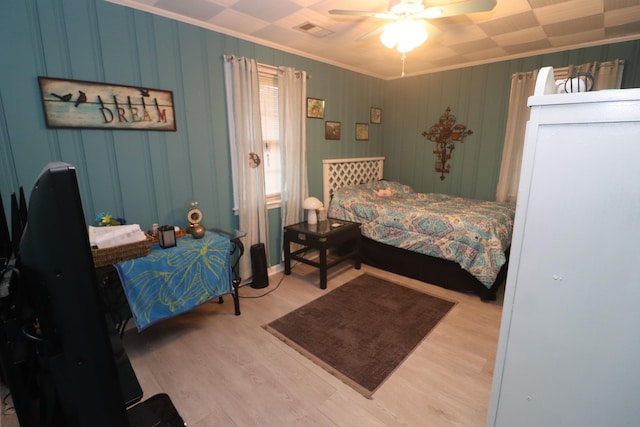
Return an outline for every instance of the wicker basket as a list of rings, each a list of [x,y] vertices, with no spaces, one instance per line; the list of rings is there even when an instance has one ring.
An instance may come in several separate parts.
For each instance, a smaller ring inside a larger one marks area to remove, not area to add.
[[[101,267],[119,262],[141,257],[148,255],[152,247],[153,239],[151,236],[145,233],[147,238],[143,241],[108,248],[98,249],[91,249],[95,267]]]

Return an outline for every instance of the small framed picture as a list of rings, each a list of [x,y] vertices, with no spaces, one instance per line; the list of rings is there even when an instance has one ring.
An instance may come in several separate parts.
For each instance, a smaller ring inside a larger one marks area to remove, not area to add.
[[[376,124],[380,124],[381,122],[381,118],[382,110],[379,108],[375,107],[371,107],[370,110],[370,123]]]
[[[325,110],[325,101],[321,99],[311,98],[307,98],[307,118],[314,118],[323,119]]]
[[[325,140],[341,140],[341,122],[327,121],[325,123]]]
[[[356,140],[368,140],[369,138],[369,125],[366,123],[356,123]]]

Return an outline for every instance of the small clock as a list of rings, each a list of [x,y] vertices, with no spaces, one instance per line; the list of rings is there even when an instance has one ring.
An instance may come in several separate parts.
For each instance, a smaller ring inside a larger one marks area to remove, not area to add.
[[[205,234],[205,228],[200,224],[202,220],[203,216],[202,212],[199,208],[199,203],[196,201],[192,201],[188,210],[187,215],[187,220],[189,224],[188,232],[191,234],[194,239],[198,239],[202,238]]]
[[[189,223],[192,224],[199,224],[201,221],[203,216],[202,211],[198,208],[193,207],[195,208],[191,208],[188,212],[187,218]]]

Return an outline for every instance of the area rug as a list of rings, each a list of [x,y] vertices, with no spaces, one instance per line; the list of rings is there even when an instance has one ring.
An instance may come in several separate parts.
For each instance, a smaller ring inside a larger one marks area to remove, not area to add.
[[[363,274],[330,292],[268,324],[263,327],[277,337],[366,397],[371,399],[373,394],[427,336],[445,315],[451,310],[455,303],[386,280],[370,274]]]

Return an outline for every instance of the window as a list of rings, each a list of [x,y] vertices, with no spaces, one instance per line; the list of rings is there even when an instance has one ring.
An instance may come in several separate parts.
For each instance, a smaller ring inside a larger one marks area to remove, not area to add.
[[[260,101],[262,130],[264,145],[263,149],[264,151],[263,158],[265,178],[265,190],[268,205],[280,202],[281,180],[280,140],[279,125],[278,92],[277,69],[259,64]]]

